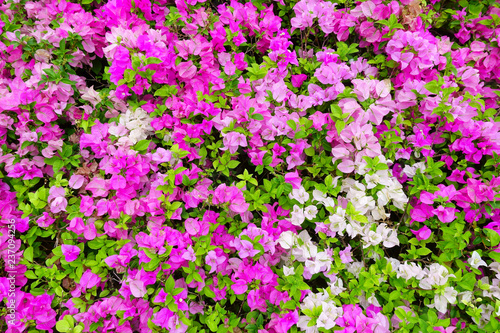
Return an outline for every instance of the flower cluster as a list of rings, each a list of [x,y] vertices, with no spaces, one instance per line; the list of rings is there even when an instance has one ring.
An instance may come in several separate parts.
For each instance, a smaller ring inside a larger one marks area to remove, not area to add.
[[[460,331],[491,332],[499,330],[500,306],[500,90],[499,5],[494,1],[425,2],[416,0],[344,2],[337,4],[325,0],[277,1],[227,1],[222,4],[201,0],[117,0],[69,2],[65,0],[6,0],[0,3],[0,257],[0,300],[15,312],[0,312],[0,332],[14,333],[41,330],[49,332],[247,332],[251,333],[322,332]]]

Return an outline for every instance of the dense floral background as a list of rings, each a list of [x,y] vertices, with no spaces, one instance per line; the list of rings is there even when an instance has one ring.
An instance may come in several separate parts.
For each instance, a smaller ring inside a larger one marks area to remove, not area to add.
[[[500,5],[496,0],[307,1],[101,0],[0,0],[0,318],[1,332],[190,332],[274,333],[293,332],[500,332],[500,167]]]

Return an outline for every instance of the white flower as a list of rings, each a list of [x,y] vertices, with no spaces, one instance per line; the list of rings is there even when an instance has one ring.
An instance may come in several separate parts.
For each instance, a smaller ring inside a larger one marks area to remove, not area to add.
[[[312,260],[306,259],[305,264],[305,268],[308,269],[311,274],[314,274],[319,273],[320,269],[320,267],[318,266],[314,260]]]
[[[456,299],[458,292],[451,287],[446,287],[442,295],[440,295],[436,294],[434,300],[434,304],[430,304],[429,307],[434,307],[440,312],[444,314],[447,310],[447,303],[455,304],[456,303]]]
[[[391,248],[400,244],[398,239],[396,230],[393,230],[389,229],[390,231],[390,233],[388,237],[384,237],[383,246],[387,248]]]
[[[493,306],[489,305],[481,304],[478,308],[482,310],[481,315],[481,317],[479,322],[478,323],[474,317],[472,317],[472,320],[481,328],[485,326],[490,320],[491,318],[491,314],[492,314],[494,310]]]
[[[130,140],[135,144],[136,143],[147,138],[147,134],[142,130],[138,128],[133,130],[132,130],[129,135]]]
[[[416,163],[412,166],[406,165],[404,169],[403,168],[403,173],[405,173],[408,177],[413,178],[416,174],[417,169],[419,169],[421,172],[423,174],[426,168],[426,166],[424,162],[420,162]]]
[[[297,325],[301,330],[306,332],[307,333],[318,333],[319,331],[317,326],[316,325],[310,326],[309,325],[310,320],[311,322],[311,318],[307,316],[300,316]]]
[[[375,187],[379,184],[381,184],[385,186],[390,186],[393,182],[390,180],[389,175],[387,170],[378,170],[377,172],[371,175],[369,174],[365,175],[365,180],[367,183],[367,189],[371,189]]]
[[[128,131],[126,127],[122,125],[118,124],[119,125],[111,125],[108,130],[108,133],[117,137],[119,137],[127,135]]]
[[[405,262],[405,263],[399,265],[397,275],[398,278],[402,277],[406,280],[408,280],[414,277],[421,277],[423,272],[422,268],[414,263],[409,263],[409,264]],[[427,289],[427,288],[422,287],[422,288]]]
[[[390,214],[386,213],[386,212],[383,206],[377,205],[371,212],[371,214],[374,220],[376,221],[385,220],[389,218],[390,216]]]
[[[332,214],[329,218],[330,223],[329,228],[332,232],[338,232],[342,237],[343,235],[343,231],[346,229],[347,225],[345,218],[341,215],[337,214]]]
[[[321,306],[323,301],[327,300],[329,296],[328,295],[327,293],[309,293],[304,299],[300,307],[301,310],[312,310],[317,307]]]
[[[496,278],[499,279],[500,279],[500,263],[495,261],[489,265],[490,269],[492,269],[496,274]]]
[[[129,109],[120,117],[119,124],[124,126],[131,131],[129,135],[130,139],[134,144],[141,140],[146,139],[148,135],[154,133],[154,130],[151,126],[151,119],[147,113],[141,108],[137,108],[134,112]]]
[[[303,186],[302,185],[299,189],[295,189],[289,194],[289,198],[297,200],[299,203],[304,204],[309,200],[309,194],[308,194]]]
[[[332,259],[328,255],[326,252],[322,251],[317,254],[314,261],[316,268],[317,271],[313,274],[317,273],[325,269],[329,270],[329,269],[332,264]]]
[[[469,291],[465,291],[458,294],[458,298],[460,299],[460,302],[466,304],[466,303],[470,303],[472,301],[473,293],[474,292]]]
[[[382,207],[386,205],[389,202],[390,198],[389,189],[387,188],[385,188],[377,192],[378,202],[377,200],[378,206]]]
[[[361,262],[352,262],[354,263],[347,264],[347,270],[357,278],[359,278],[359,275],[363,268],[364,268],[364,264]]]
[[[482,260],[479,254],[475,251],[472,253],[472,257],[467,260],[467,261],[473,268],[478,269],[479,266],[487,266],[486,262]]]
[[[378,233],[375,231],[370,230],[363,236],[362,240],[364,241],[363,248],[365,248],[372,245],[374,246],[377,245],[383,241],[382,235]]]
[[[343,291],[347,289],[343,287],[343,280],[339,277],[335,277],[335,281],[330,284],[330,289],[333,295],[337,295],[343,292]]]
[[[370,196],[366,196],[366,194],[364,191],[350,190],[346,196],[346,197],[353,205],[356,211],[357,211],[362,214],[366,214],[367,211],[372,210],[374,209],[376,205],[374,199]]]
[[[397,259],[393,258],[384,257],[391,265],[392,269],[392,271],[397,272],[399,267],[401,263]]]
[[[305,258],[312,258],[316,257],[317,253],[318,253],[318,249],[316,245],[312,244],[312,242],[309,242],[297,248],[302,251],[304,259]]]
[[[287,276],[294,275],[295,273],[294,267],[291,267],[283,266],[283,272],[285,276]]]
[[[429,307],[434,307],[440,312],[444,314],[447,310],[447,302],[446,298],[442,295],[437,295],[436,293],[434,300],[434,304],[429,304]]]
[[[413,178],[415,176],[416,172],[416,167],[413,167],[409,165],[406,165],[402,170],[404,174],[408,177]]]
[[[325,206],[326,207],[334,208],[335,206],[335,202],[333,198],[329,197],[327,198],[323,201],[323,203]]]
[[[315,207],[317,206],[309,205],[311,206],[307,206],[304,210],[304,216],[309,220],[311,220],[315,218],[318,212],[318,209]]]
[[[278,240],[278,241],[282,248],[287,249],[289,249],[295,245],[296,243],[297,236],[291,231],[286,231],[282,233],[281,234]]]
[[[349,224],[346,226],[346,230],[350,237],[353,238],[357,236],[358,234],[362,234],[363,230],[363,228],[358,221],[351,220]]]
[[[390,248],[399,245],[399,240],[397,237],[397,233],[395,230],[389,229],[385,223],[381,223],[377,228],[377,233],[381,235],[383,239],[383,246],[387,248]]]
[[[291,214],[290,222],[294,225],[299,226],[303,223],[305,219],[304,212],[302,208],[296,205],[294,205],[293,210]]]
[[[322,202],[328,197],[324,193],[318,190],[313,190],[313,196],[314,200],[319,201],[317,202]]]
[[[447,268],[437,263],[435,263],[424,269],[427,276],[420,281],[420,287],[424,289],[432,289],[432,286],[438,286],[445,285],[447,282],[449,277],[456,277],[452,274],[449,274]]]
[[[336,325],[335,321],[339,316],[343,315],[343,311],[341,307],[337,307],[331,302],[322,302],[322,312],[317,320],[317,326],[320,327],[324,328],[328,330],[332,328]]]

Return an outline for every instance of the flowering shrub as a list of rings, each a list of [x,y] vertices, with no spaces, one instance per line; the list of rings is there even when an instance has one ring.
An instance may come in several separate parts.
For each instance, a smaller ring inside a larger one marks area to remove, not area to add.
[[[272,332],[492,332],[500,330],[500,181],[498,173],[500,162],[500,7],[497,1],[340,1],[336,3],[323,0],[278,1],[122,0],[69,2],[65,0],[1,0],[0,5],[0,255],[0,299],[6,305],[0,311],[2,332]]]

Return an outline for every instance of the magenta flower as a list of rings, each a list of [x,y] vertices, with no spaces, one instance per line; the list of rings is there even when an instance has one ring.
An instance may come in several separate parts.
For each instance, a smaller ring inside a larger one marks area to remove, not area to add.
[[[432,232],[426,225],[418,230],[415,231],[413,230],[410,231],[416,236],[419,241],[428,239],[431,236]]]
[[[205,263],[211,267],[211,269],[209,272],[210,274],[215,272],[218,266],[222,264],[227,260],[224,256],[220,256],[213,250],[208,252],[205,258]]]
[[[297,88],[301,86],[303,82],[307,79],[307,75],[305,74],[301,74],[297,75],[292,75],[291,78],[292,85]]]
[[[82,289],[83,290],[90,289],[100,283],[101,279],[98,275],[93,273],[90,269],[87,269],[87,270],[82,276],[79,283]]]
[[[299,189],[301,184],[301,182],[302,180],[297,171],[293,171],[295,172],[290,172],[286,174],[285,175],[285,182],[286,182],[292,185],[293,189]]]
[[[110,180],[110,185],[111,189],[116,190],[125,188],[127,184],[126,180],[123,176],[114,174],[116,175],[113,175]]]
[[[455,220],[456,218],[455,213],[459,211],[458,210],[454,208],[450,207],[443,207],[441,204],[438,208],[433,210],[432,213],[436,215],[441,222],[445,223],[449,223]]]
[[[47,227],[54,223],[55,219],[50,217],[50,215],[46,212],[44,212],[41,217],[37,219],[37,222],[40,227]]]
[[[345,249],[339,252],[339,256],[340,256],[342,263],[348,264],[347,263],[353,262],[351,250],[352,250],[351,245],[348,245]]]
[[[62,252],[65,257],[65,259],[67,262],[71,262],[77,259],[79,255],[81,250],[80,249],[78,246],[70,245],[63,244],[61,247]]]

